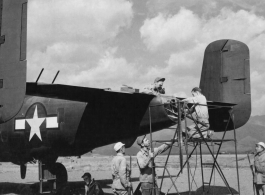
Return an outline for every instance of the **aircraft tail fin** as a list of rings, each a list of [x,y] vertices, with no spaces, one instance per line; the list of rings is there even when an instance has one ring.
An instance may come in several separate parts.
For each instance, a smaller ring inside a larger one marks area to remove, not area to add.
[[[23,103],[25,95],[26,87],[26,61],[27,17],[27,0],[1,0],[0,3],[1,8],[0,11],[0,123],[5,122],[15,116],[19,111]]]
[[[250,76],[249,50],[246,44],[238,41],[228,39],[230,40],[220,40],[210,43],[207,47],[205,51],[202,71],[201,76],[200,87],[203,93],[209,101],[223,102],[237,104],[233,110],[234,118],[234,122],[235,128],[242,126],[247,122],[250,116],[251,112]],[[222,126],[226,126],[222,123],[226,122],[219,116],[220,120],[219,122],[215,121],[216,128],[220,128]],[[211,113],[210,115],[210,124],[211,122]],[[215,111],[215,115],[219,112]],[[230,125],[230,130],[233,127]]]

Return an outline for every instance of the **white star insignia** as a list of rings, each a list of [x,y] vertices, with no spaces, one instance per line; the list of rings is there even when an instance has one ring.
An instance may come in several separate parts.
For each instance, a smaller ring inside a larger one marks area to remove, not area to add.
[[[31,119],[26,119],[26,120],[30,126],[31,128],[30,132],[29,141],[31,140],[34,134],[36,134],[42,142],[42,140],[40,132],[40,127],[43,122],[46,119],[44,118],[38,118],[38,116],[37,105],[36,105],[33,118]]]

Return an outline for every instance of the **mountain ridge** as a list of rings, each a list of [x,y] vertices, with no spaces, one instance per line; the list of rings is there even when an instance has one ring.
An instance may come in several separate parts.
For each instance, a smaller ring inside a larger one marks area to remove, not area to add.
[[[260,142],[260,141],[265,142],[265,115],[258,115],[256,116],[251,116],[248,122],[243,126],[237,129],[236,130],[237,145],[238,153],[246,153],[254,151],[255,143]],[[174,130],[170,129],[166,129],[153,133],[153,140],[166,140],[171,139],[174,134]],[[113,148],[114,144],[109,145],[94,149],[93,152],[94,154],[107,155],[114,155],[116,154]],[[220,151],[223,153],[235,153],[235,147],[234,142],[224,142],[222,146]],[[126,155],[136,155],[140,148],[135,142],[131,147],[126,149]],[[225,139],[234,139],[234,131],[228,131],[225,136]],[[224,133],[214,133],[213,139],[221,139]],[[172,154],[179,154],[179,149],[173,146],[172,150]],[[204,153],[209,153],[208,149],[204,145],[203,150]],[[154,142],[154,147],[161,145]],[[216,146],[213,147],[217,148]]]

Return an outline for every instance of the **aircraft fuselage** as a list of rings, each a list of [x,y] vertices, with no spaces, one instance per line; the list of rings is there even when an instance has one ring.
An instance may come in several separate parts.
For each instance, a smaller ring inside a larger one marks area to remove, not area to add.
[[[22,107],[18,114],[12,119],[1,125],[2,147],[4,156],[1,155],[1,161],[11,161],[17,164],[25,163],[33,159],[39,159],[44,160],[50,156],[58,157],[59,156],[78,156],[88,152],[97,147],[107,145],[122,140],[130,142],[129,145],[133,144],[137,136],[145,134],[150,131],[150,122],[148,104],[145,110],[132,109],[134,105],[130,105],[130,101],[122,98],[123,94],[116,95],[114,100],[111,97],[113,93],[109,93],[106,97],[106,101],[101,101],[96,98],[92,98],[87,102],[73,101],[51,98],[32,96],[26,96]],[[169,118],[165,112],[161,97],[155,97],[150,95],[152,130],[155,131],[168,127],[175,123]],[[139,116],[135,113],[139,111]]]

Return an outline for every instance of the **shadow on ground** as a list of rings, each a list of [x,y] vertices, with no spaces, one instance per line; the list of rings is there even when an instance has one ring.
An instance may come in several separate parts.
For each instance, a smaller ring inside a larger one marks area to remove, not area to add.
[[[8,194],[35,195],[39,194],[39,182],[31,184],[19,183],[15,183],[3,182],[1,183],[0,184],[0,194],[3,195]],[[75,195],[83,195],[85,190],[83,181],[78,181],[74,182],[68,182],[67,185],[63,186],[61,190],[63,192],[61,192],[57,194],[68,195],[68,194]],[[112,180],[110,179],[107,179],[103,180],[97,180],[103,189],[111,188]],[[43,192],[50,191],[52,186],[51,183],[45,182],[43,184]],[[138,181],[138,178],[133,178],[132,181]],[[111,194],[105,193],[105,195],[109,195]]]
[[[2,182],[4,183],[0,183],[0,194],[4,194],[3,195],[7,194],[32,195],[38,195],[39,193],[39,182],[37,183],[32,184],[18,183],[14,183]],[[223,186],[213,186],[211,187],[205,187],[204,192],[206,193],[203,193],[203,188],[201,187],[199,188],[195,191],[191,191],[191,193],[189,194],[189,191],[181,192],[179,192],[180,195],[199,195],[205,194],[205,195],[209,194],[221,195],[234,194],[238,194],[238,193],[235,189],[231,188],[230,187],[231,193],[228,188]],[[82,181],[77,181],[75,182],[68,182],[67,185],[63,186],[58,194],[65,195],[83,195],[85,190],[84,187],[84,182]],[[105,180],[97,180],[100,184],[103,189],[111,188],[112,179],[107,179]],[[46,181],[43,185],[43,191],[50,191],[50,187],[51,185],[47,182]],[[139,181],[138,178],[133,178],[132,181]],[[176,195],[177,193],[170,193],[167,195]],[[105,193],[105,195],[112,195],[112,193]]]
[[[2,182],[1,184],[0,182],[0,193],[1,195],[10,194],[32,195],[39,194],[39,182],[33,184],[17,183]],[[75,182],[68,182],[66,186],[61,190],[66,191],[59,194],[63,194],[80,195],[84,194],[84,182],[82,181],[79,181]],[[103,189],[111,188],[112,180],[110,179],[105,179],[101,180],[97,180]],[[43,191],[50,191],[50,186],[52,185],[44,181],[43,187]],[[134,177],[136,178],[131,178],[131,182],[135,182],[139,181],[139,177]],[[163,177],[167,179],[167,176]],[[68,194],[67,191],[71,191]],[[108,193],[105,193],[105,195],[108,195]]]
[[[203,187],[198,188],[196,191],[191,191],[191,193],[189,194],[189,191],[183,192],[181,192],[178,194],[182,195],[214,195],[212,194],[217,195],[228,195],[233,194],[235,195],[240,193],[236,190],[232,188],[230,188],[230,191],[227,187],[221,186],[212,186],[209,188],[210,187],[205,187],[204,192],[203,194]],[[176,195],[177,193],[170,193],[167,195]]]

